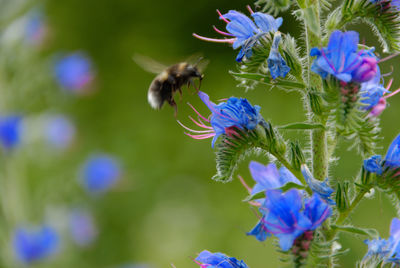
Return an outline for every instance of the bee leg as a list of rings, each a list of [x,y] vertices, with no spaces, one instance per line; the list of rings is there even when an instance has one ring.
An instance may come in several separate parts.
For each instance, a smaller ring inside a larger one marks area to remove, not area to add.
[[[178,88],[180,99],[179,97],[179,101],[182,101],[182,95],[183,97],[182,89],[180,88]]]
[[[171,99],[168,101],[170,105],[171,106],[174,108],[174,116],[177,117],[177,105],[174,99]]]

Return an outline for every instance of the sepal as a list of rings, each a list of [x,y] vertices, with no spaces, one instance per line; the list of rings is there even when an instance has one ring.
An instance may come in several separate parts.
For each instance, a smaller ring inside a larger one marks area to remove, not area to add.
[[[298,142],[290,142],[289,146],[290,148],[290,158],[293,169],[294,167],[296,170],[300,170],[301,169],[301,165],[305,163],[305,158],[303,153]]]
[[[337,208],[339,211],[344,211],[348,209],[350,203],[349,194],[349,182],[345,181],[346,182],[338,183],[336,191],[336,195],[335,199]]]
[[[259,6],[263,12],[265,12],[273,14],[275,16],[279,13],[284,11],[290,8],[290,6],[295,2],[292,0],[258,0],[255,2],[255,6]]]

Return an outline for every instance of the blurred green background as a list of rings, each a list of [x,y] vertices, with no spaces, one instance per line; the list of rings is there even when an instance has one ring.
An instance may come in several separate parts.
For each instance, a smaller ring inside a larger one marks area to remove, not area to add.
[[[94,245],[85,249],[74,248],[65,241],[58,255],[47,262],[39,263],[36,267],[116,267],[125,263],[146,263],[154,267],[197,267],[191,259],[204,249],[219,251],[246,261],[249,267],[279,267],[278,255],[274,251],[273,238],[261,243],[245,235],[258,221],[250,206],[241,201],[247,193],[238,180],[223,184],[210,180],[215,171],[214,154],[210,140],[197,141],[185,136],[173,115],[173,109],[166,105],[161,111],[153,111],[147,103],[147,90],[154,76],[132,62],[132,56],[137,53],[148,56],[166,64],[174,64],[200,51],[210,62],[206,70],[202,88],[214,100],[234,96],[243,96],[262,107],[261,114],[277,125],[305,120],[304,111],[300,95],[261,86],[246,93],[227,72],[237,68],[235,62],[236,52],[226,45],[201,42],[190,35],[194,32],[205,36],[218,37],[212,28],[214,24],[224,28],[215,11],[218,7],[223,12],[234,9],[246,12],[245,7],[252,2],[234,1],[191,1],[177,0],[152,2],[132,0],[69,0],[65,1],[44,1],[41,5],[50,28],[51,37],[46,47],[31,59],[34,65],[17,65],[17,72],[37,67],[37,62],[55,53],[83,50],[92,58],[96,71],[96,92],[88,96],[78,97],[59,93],[59,88],[51,86],[20,96],[14,104],[4,104],[3,110],[21,111],[31,118],[46,111],[68,114],[77,125],[78,137],[74,147],[64,154],[54,153],[38,145],[21,149],[10,157],[9,169],[18,169],[16,176],[25,187],[20,198],[14,197],[12,207],[22,207],[16,218],[27,221],[39,221],[44,218],[50,219],[69,205],[82,205],[93,210],[99,229],[99,237]],[[101,197],[87,196],[76,182],[82,161],[93,152],[104,152],[114,155],[121,161],[124,173],[122,182],[112,191]],[[378,228],[383,238],[388,236],[390,220],[396,215],[388,199],[379,193],[362,203],[351,217],[356,225]],[[362,159],[353,151],[348,151],[349,142],[342,142],[337,151],[338,160],[331,170],[331,175],[341,179],[352,179],[360,169]],[[390,99],[390,106],[382,115],[382,154],[400,129],[399,114],[400,96]],[[341,267],[353,267],[356,260],[364,255],[367,247],[362,243],[363,237],[357,240],[344,234],[340,241],[343,247],[351,249],[341,260]],[[191,125],[187,115],[193,114],[185,102],[190,102],[202,112],[207,114],[207,107],[185,89],[183,101],[178,102],[178,119],[187,125]],[[281,31],[300,38],[300,26],[287,11]],[[394,65],[394,77],[400,75],[400,59],[396,58],[383,65],[383,73],[389,72]],[[361,38],[368,45],[379,45],[368,28],[360,27]],[[251,184],[247,158],[241,165],[239,173]],[[307,137],[304,133],[286,132],[285,137],[297,139],[304,143]],[[36,76],[35,72],[23,82],[27,88]],[[15,56],[7,53],[7,57],[17,58],[24,51],[20,47]],[[400,82],[395,80],[392,89],[400,87]],[[267,164],[267,159],[257,156],[257,160]]]

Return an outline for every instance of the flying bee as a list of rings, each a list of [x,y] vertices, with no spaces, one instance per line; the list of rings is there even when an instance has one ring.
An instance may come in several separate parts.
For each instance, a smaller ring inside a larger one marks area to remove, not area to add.
[[[157,110],[161,109],[164,103],[166,102],[175,109],[175,117],[177,114],[177,105],[174,99],[174,95],[178,92],[182,98],[182,87],[186,85],[189,87],[193,86],[198,93],[203,76],[198,65],[202,59],[200,57],[194,65],[188,62],[181,62],[168,67],[163,66],[163,65],[143,56],[135,55],[133,60],[146,70],[158,74],[151,83],[148,92],[148,101],[151,107]],[[199,86],[197,87],[194,81],[195,79],[199,79]]]

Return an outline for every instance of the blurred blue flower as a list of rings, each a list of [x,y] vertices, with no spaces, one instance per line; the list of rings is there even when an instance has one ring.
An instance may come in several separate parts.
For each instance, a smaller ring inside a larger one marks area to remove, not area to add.
[[[375,173],[379,175],[382,175],[383,171],[382,164],[382,157],[379,155],[375,155],[368,159],[364,160],[364,165],[363,165],[366,171],[367,170],[369,172]]]
[[[84,53],[80,52],[76,52],[63,57],[55,63],[54,69],[55,77],[58,83],[64,88],[73,91],[80,91],[88,86],[93,79],[93,75],[92,64],[90,60]]]
[[[231,43],[234,49],[242,47],[235,61],[241,62],[244,56],[249,59],[252,55],[252,48],[257,42],[260,37],[269,32],[276,32],[282,24],[283,20],[281,17],[276,19],[270,15],[259,12],[253,12],[251,11],[254,22],[247,16],[235,10],[230,10],[229,12],[223,15],[218,11],[219,17],[227,23],[226,29],[228,32],[221,31],[214,27],[217,32],[223,35],[232,37],[228,39],[217,39],[204,37],[196,34],[192,34],[197,38],[206,41],[222,43]]]
[[[399,168],[400,166],[400,135],[398,135],[392,142],[387,152],[384,160],[385,162],[385,166],[388,166],[392,168]]]
[[[0,119],[0,142],[4,149],[8,150],[12,149],[17,146],[20,142],[21,130],[21,123],[22,119],[20,116],[14,115],[11,115],[7,116],[1,116]]]
[[[387,240],[383,239],[367,240],[363,241],[368,245],[368,251],[365,256],[364,259],[370,256],[375,256],[382,260],[385,263],[389,263],[400,264],[400,220],[397,218],[393,218],[391,223],[390,232],[390,236]]]
[[[321,198],[325,200],[328,204],[333,205],[335,204],[335,201],[330,198],[332,194],[334,191],[328,184],[328,178],[324,181],[319,181],[315,179],[308,168],[304,163],[301,167],[301,171],[308,185],[314,193],[318,194]]]
[[[214,146],[216,139],[222,134],[230,134],[225,131],[231,127],[236,127],[242,129],[246,129],[251,130],[255,129],[262,119],[262,118],[259,112],[261,108],[258,105],[252,106],[247,99],[233,97],[229,98],[226,102],[223,102],[217,105],[209,100],[209,96],[205,93],[200,91],[198,94],[201,99],[207,106],[211,110],[212,114],[210,121],[211,125],[215,132],[215,135],[212,142],[212,146]]]
[[[243,262],[245,261],[241,260],[240,261],[233,257],[229,257],[224,254],[220,253],[212,253],[206,250],[203,250],[198,256],[195,260],[197,264],[198,264],[203,268],[245,268],[249,267]]]
[[[359,36],[357,32],[351,31],[346,32],[334,31],[331,35],[329,40],[328,47],[320,49],[318,48],[312,48],[310,52],[310,56],[317,56],[312,65],[311,70],[324,78],[329,74],[334,76],[340,80],[346,82],[354,81],[357,82],[366,82],[373,78],[377,71],[377,59],[372,50],[357,52],[358,48]]]
[[[38,11],[35,11],[28,15],[27,24],[26,22],[25,31],[25,38],[28,43],[37,46],[42,44],[44,40],[46,35],[47,29],[46,23],[44,22],[43,13]]]
[[[13,238],[13,245],[15,253],[18,259],[22,262],[28,264],[42,259],[48,257],[56,252],[58,247],[59,241],[58,235],[54,229],[48,226],[41,226],[40,228],[34,229],[17,228],[14,233]]]
[[[48,121],[46,125],[45,133],[47,141],[53,146],[59,148],[66,148],[74,141],[76,131],[75,127],[72,123],[67,117],[63,116],[52,116]]]
[[[273,79],[275,79],[280,76],[281,77],[285,77],[288,72],[290,71],[290,66],[289,68],[279,52],[279,44],[281,40],[281,34],[280,32],[276,32],[273,40],[269,56],[267,60],[269,70]]]
[[[113,158],[104,154],[100,154],[91,156],[85,163],[83,167],[83,176],[82,180],[83,184],[87,191],[94,193],[100,193],[105,192],[111,188],[119,180],[121,173],[119,163]]]
[[[94,222],[92,215],[88,212],[84,210],[80,209],[76,209],[71,213],[69,221],[70,232],[73,239],[78,245],[83,246],[89,246],[96,239],[98,232],[97,228]]]
[[[317,229],[332,213],[332,210],[327,203],[316,194],[305,200],[304,210],[303,205],[302,192],[296,189],[292,189],[284,193],[280,190],[267,190],[264,204],[260,209],[262,217],[255,227],[249,232],[246,234],[255,236],[258,241],[263,241],[272,234],[279,238],[279,243],[282,250],[285,251],[289,250],[292,246],[296,238],[303,234],[304,232]]]
[[[255,161],[251,161],[249,167],[252,177],[256,182],[256,183],[252,190],[251,194],[253,195],[262,191],[273,189],[277,189],[282,187],[286,184],[290,182],[295,183],[301,185],[301,183],[287,168],[283,167],[280,168],[279,171],[274,163],[271,163],[266,166],[259,163]]]

